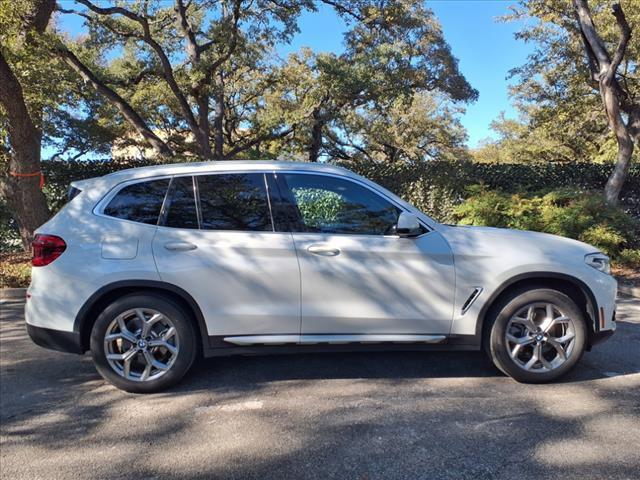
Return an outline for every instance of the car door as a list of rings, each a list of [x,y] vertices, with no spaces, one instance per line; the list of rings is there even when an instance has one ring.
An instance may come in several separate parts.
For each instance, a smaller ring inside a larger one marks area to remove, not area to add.
[[[269,203],[266,174],[249,172],[174,177],[163,210],[161,223],[153,241],[153,252],[161,279],[187,291],[201,308],[210,336],[265,335],[283,334],[298,335],[300,328],[300,291],[299,268],[291,233],[274,231]],[[242,343],[228,338],[233,343]]]
[[[452,254],[447,243],[441,235],[424,227],[423,233],[415,238],[401,238],[393,232],[402,208],[369,186],[354,179],[327,174],[312,174],[304,172],[278,173],[278,182],[281,193],[292,209],[291,216],[298,220],[290,223],[301,269],[302,301],[302,339],[312,343],[316,339],[322,342],[322,335],[341,335],[336,341],[355,335],[353,341],[367,337],[367,341],[411,341],[411,334],[448,334],[451,328],[454,294],[454,270]]]

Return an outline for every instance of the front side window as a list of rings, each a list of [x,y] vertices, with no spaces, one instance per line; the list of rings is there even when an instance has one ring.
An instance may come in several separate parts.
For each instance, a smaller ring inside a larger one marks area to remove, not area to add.
[[[284,174],[285,179],[299,213],[301,224],[297,230],[305,232],[369,235],[384,235],[393,234],[398,217],[401,210],[397,207],[376,193],[352,181],[324,175],[294,174]]]
[[[148,224],[157,224],[158,219],[169,183],[169,179],[162,179],[136,183],[122,188],[113,198],[105,208],[103,212],[106,215],[122,219]]]
[[[209,230],[271,231],[273,231],[264,175],[260,173],[248,173],[246,174],[221,174],[196,176],[199,194],[201,213],[201,228]]]

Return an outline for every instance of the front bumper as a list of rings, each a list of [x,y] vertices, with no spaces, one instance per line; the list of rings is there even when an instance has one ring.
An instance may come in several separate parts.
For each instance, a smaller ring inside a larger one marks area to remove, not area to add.
[[[84,353],[80,336],[78,332],[70,332],[55,330],[36,326],[26,323],[27,331],[33,342],[42,347],[64,352],[80,354]]]
[[[614,310],[609,323],[608,324],[610,329],[606,330],[602,330],[590,331],[588,341],[587,347],[587,351],[590,351],[593,346],[603,342],[611,337],[615,333],[616,329],[616,311]],[[600,324],[604,323],[602,317],[600,320]]]

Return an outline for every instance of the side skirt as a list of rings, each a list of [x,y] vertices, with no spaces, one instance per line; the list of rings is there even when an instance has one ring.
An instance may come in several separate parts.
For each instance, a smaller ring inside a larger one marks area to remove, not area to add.
[[[319,353],[362,352],[417,351],[479,351],[481,348],[474,335],[468,336],[445,337],[437,343],[427,343],[423,340],[418,342],[380,341],[373,343],[329,343],[327,338],[324,342],[316,342],[304,344],[296,343],[285,343],[277,345],[271,344],[244,344],[238,345],[229,343],[224,339],[228,336],[210,336],[208,340],[209,348],[203,350],[203,357],[220,357],[238,355],[265,355]],[[296,335],[288,336],[279,336],[279,340],[292,340]]]

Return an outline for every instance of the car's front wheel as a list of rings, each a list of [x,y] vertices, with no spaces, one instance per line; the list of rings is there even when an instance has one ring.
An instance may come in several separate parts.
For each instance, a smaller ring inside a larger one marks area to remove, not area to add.
[[[123,390],[138,393],[148,393],[160,391],[177,383],[187,372],[194,360],[196,352],[196,337],[193,326],[186,312],[178,305],[167,298],[152,294],[133,294],[118,299],[112,303],[99,315],[92,329],[90,343],[93,359],[98,372],[108,381]]]
[[[492,309],[485,337],[485,348],[496,366],[517,381],[531,383],[540,383],[552,381],[567,373],[579,360],[585,349],[587,334],[584,316],[573,300],[564,293],[552,289],[537,288],[516,292],[505,298]]]

